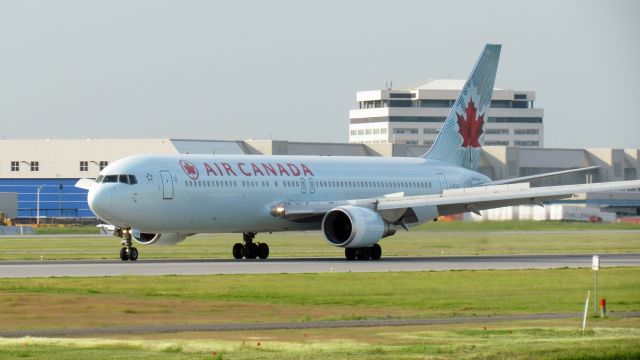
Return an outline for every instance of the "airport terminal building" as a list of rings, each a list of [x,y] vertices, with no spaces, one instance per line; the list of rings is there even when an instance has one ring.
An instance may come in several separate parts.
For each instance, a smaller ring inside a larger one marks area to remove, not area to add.
[[[350,110],[349,143],[368,144],[388,143],[431,146],[464,84],[465,80],[436,79],[417,86],[405,89],[388,89],[357,92],[358,109]],[[493,95],[485,126],[485,145],[529,147],[543,147],[543,109],[534,107],[535,92],[494,88]]]
[[[93,218],[94,215],[88,207],[85,190],[74,187],[75,182],[82,178],[96,178],[101,169],[110,163],[124,157],[137,154],[226,154],[279,155],[364,156],[422,156],[430,146],[395,143],[379,143],[373,144],[296,142],[269,140],[230,141],[158,138],[154,139],[87,139],[65,140],[58,139],[26,140],[0,140],[0,193],[13,193],[17,195],[17,204],[1,209],[10,216],[27,221],[37,218]],[[496,180],[595,165],[600,167],[585,173],[564,175],[535,181],[532,185],[537,186],[627,180],[637,179],[640,172],[640,149],[550,149],[534,147],[484,146],[479,171]],[[621,214],[640,215],[640,192],[624,192],[609,194],[592,194],[578,202]]]

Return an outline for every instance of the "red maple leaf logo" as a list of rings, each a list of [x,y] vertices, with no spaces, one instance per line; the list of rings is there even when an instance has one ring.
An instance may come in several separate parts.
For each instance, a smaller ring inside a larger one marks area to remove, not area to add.
[[[465,110],[466,116],[466,120],[463,115],[456,113],[458,119],[459,131],[463,139],[462,147],[466,148],[471,147],[476,148],[481,146],[479,143],[479,137],[483,132],[484,118],[483,120],[484,114],[483,114],[476,118],[477,109],[472,99],[470,98]]]
[[[198,178],[199,174],[198,170],[195,165],[194,166],[191,162],[184,160],[180,160],[180,163],[182,167],[185,172],[191,179],[195,180]]]

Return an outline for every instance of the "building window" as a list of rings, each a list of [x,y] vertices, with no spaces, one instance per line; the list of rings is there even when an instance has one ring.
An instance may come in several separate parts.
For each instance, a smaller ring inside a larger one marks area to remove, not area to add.
[[[424,130],[424,134],[439,134],[439,129],[425,128]]]
[[[489,117],[488,120],[489,123],[542,123],[543,121],[541,117]]]
[[[433,141],[424,141],[424,145],[427,146],[431,146],[433,145]]]
[[[508,135],[509,133],[509,129],[486,129],[486,134],[499,135]],[[516,129],[516,133],[517,135],[517,131]]]
[[[393,131],[394,134],[418,134],[418,129],[414,128],[394,128]]]
[[[373,134],[380,134],[380,130],[379,128],[375,128],[374,130],[373,128]]]
[[[357,135],[357,130],[351,130],[350,133],[352,135]]]
[[[99,163],[99,167],[100,171],[104,169],[104,168],[108,166],[109,162],[107,161],[100,161]]]
[[[514,145],[517,146],[539,146],[539,141],[514,141]]]
[[[14,172],[20,171],[20,168],[19,161],[11,161],[11,171]]]
[[[80,161],[79,166],[79,168],[81,172],[84,172],[88,171],[88,161]]]
[[[35,172],[39,171],[39,162],[37,161],[31,161],[30,164],[30,171]]]
[[[537,135],[539,134],[539,130],[537,129],[515,129],[514,132],[515,135]]]
[[[514,99],[521,100],[526,100],[527,98],[527,94],[515,94],[514,97]]]
[[[391,98],[400,98],[409,99],[413,97],[413,94],[411,93],[390,93],[389,96]]]
[[[485,141],[485,145],[490,146],[507,146],[509,145],[509,141]]]
[[[365,132],[366,135],[371,135],[372,133],[372,129],[366,129]]]
[[[421,100],[420,102],[420,106],[422,107],[437,108],[449,108],[452,106],[452,102],[448,100]]]

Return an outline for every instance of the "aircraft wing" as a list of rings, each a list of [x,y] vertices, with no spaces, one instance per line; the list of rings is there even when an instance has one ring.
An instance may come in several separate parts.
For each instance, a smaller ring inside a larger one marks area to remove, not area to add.
[[[599,168],[599,166],[589,166],[591,167],[586,167],[552,172],[520,177],[493,181],[485,183],[480,186],[497,185],[510,184],[524,182],[544,178],[566,174],[579,172],[583,172]]]
[[[90,189],[92,184],[96,181],[93,180],[95,179],[84,178],[80,179],[76,182],[75,187],[81,188],[87,190],[89,190]]]
[[[336,201],[288,201],[278,205],[271,210],[273,215],[293,220],[322,215],[336,207],[349,205],[369,208],[378,212],[385,218],[399,217],[398,212],[410,208],[430,206],[437,206],[439,216],[465,212],[472,212],[477,213],[481,210],[516,205],[534,204],[541,205],[546,201],[567,198],[579,193],[597,192],[640,188],[640,180],[625,181],[531,188],[528,183],[474,187],[446,190],[441,194],[413,196],[389,196],[377,198]]]

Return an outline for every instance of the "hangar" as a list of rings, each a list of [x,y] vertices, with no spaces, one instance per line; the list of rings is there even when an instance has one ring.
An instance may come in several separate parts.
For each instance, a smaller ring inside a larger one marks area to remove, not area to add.
[[[93,219],[94,215],[88,207],[85,190],[73,186],[79,178],[95,178],[102,169],[112,162],[124,157],[136,154],[221,154],[284,155],[359,156],[420,156],[428,150],[427,145],[300,142],[269,140],[241,140],[235,141],[188,139],[155,138],[151,139],[70,139],[0,140],[0,193],[17,193],[17,218],[29,223],[37,219],[65,218],[78,219]],[[564,149],[500,146],[484,146],[479,171],[495,179],[501,179],[596,165],[600,167],[585,173],[565,175],[536,181],[533,186],[541,186],[638,179],[640,172],[640,149]],[[635,215],[640,214],[640,192],[625,192],[612,194],[595,194],[581,200],[585,204],[608,209],[621,214]]]

